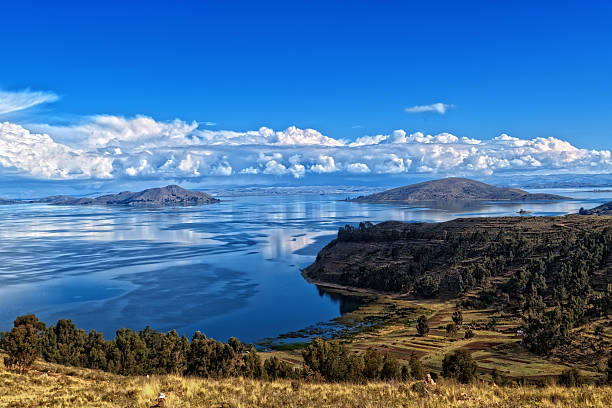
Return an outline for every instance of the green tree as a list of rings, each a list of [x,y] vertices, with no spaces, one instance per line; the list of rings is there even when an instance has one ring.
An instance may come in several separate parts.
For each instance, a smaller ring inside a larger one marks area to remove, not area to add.
[[[562,311],[558,306],[553,309],[542,314],[532,314],[524,318],[523,330],[525,331],[525,336],[523,342],[527,348],[535,353],[542,355],[547,355],[558,345],[564,343],[569,337],[569,332],[572,325],[572,321],[571,317],[566,311]]]
[[[273,356],[265,360],[264,365],[264,369],[266,376],[269,380],[274,380],[284,378],[290,378],[294,377],[294,371],[291,365],[281,360],[277,356]]]
[[[503,381],[503,379],[498,370],[497,369],[493,369],[491,376],[492,378],[493,383],[494,383],[497,385],[502,385]]]
[[[381,370],[380,377],[382,380],[393,381],[397,381],[401,380],[402,374],[402,367],[397,359],[394,358],[387,354],[384,355],[383,361],[383,365]]]
[[[84,365],[85,356],[84,347],[88,335],[83,330],[79,330],[73,322],[69,319],[60,319],[55,327],[51,326],[50,329],[55,331],[55,335],[57,343],[58,354],[58,363],[60,364],[78,366]]]
[[[446,325],[446,335],[449,337],[454,337],[456,336],[458,331],[457,328],[456,324],[452,323],[450,323]]]
[[[454,353],[445,355],[442,364],[442,375],[447,378],[453,378],[463,383],[468,383],[475,379],[477,369],[477,365],[472,358],[470,353],[464,350],[456,350]]]
[[[416,380],[421,380],[425,378],[425,371],[422,363],[415,352],[412,352],[410,358],[409,362],[410,370],[411,377]]]
[[[35,314],[27,314],[29,315],[24,315],[17,317],[14,321],[14,327],[30,324],[33,328],[37,330],[39,337],[46,330],[46,326],[44,322],[39,321]]]
[[[439,290],[440,282],[440,278],[428,274],[419,279],[415,282],[414,289],[417,295],[424,297],[429,298],[433,297],[438,294]]]
[[[416,325],[418,335],[421,336],[425,336],[428,334],[429,330],[429,326],[428,326],[426,317],[422,314],[417,320],[417,327]]]
[[[253,345],[249,345],[249,348],[243,347],[242,356],[241,374],[245,377],[250,378],[263,378],[265,375],[264,366],[260,357]],[[280,369],[277,374],[283,378],[287,378],[288,365],[281,361]]]
[[[146,374],[144,367],[142,363],[147,359],[147,352],[146,343],[139,337],[137,333],[129,329],[122,328],[118,330],[112,344],[116,352],[115,355],[118,372],[124,375],[139,375]]]
[[[107,360],[106,356],[107,350],[107,344],[102,333],[92,330],[89,334],[84,348],[87,364],[85,365],[89,368],[106,370],[107,366]]]
[[[452,319],[456,326],[461,327],[463,323],[463,314],[461,310],[457,310],[453,313],[452,318]]]
[[[320,338],[316,338],[311,343],[302,353],[304,364],[307,368],[319,373],[325,380],[334,382],[345,381],[349,373],[348,365],[351,361],[348,357],[349,353],[344,345],[337,341],[326,341]]]
[[[3,334],[1,342],[2,347],[8,355],[4,360],[7,367],[16,369],[23,374],[28,370],[35,360],[38,354],[39,338],[38,331],[30,323],[25,324],[21,324],[15,327],[9,332]]]
[[[363,372],[366,379],[371,380],[376,380],[380,379],[381,373],[384,363],[384,357],[382,354],[371,348],[369,348],[365,353],[363,357],[364,361],[364,368]]]
[[[559,384],[560,384],[566,387],[576,387],[581,385],[584,383],[584,379],[580,374],[575,368],[571,368],[563,371],[559,378]]]

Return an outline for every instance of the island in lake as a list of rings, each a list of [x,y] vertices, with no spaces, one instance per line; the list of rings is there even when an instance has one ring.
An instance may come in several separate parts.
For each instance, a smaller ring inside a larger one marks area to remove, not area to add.
[[[44,203],[56,205],[115,205],[138,206],[171,206],[202,205],[220,202],[220,200],[204,192],[188,190],[176,185],[171,185],[161,188],[153,188],[138,192],[127,191],[116,194],[110,194],[92,198],[79,198],[63,195],[52,196],[31,202],[40,203]]]
[[[465,178],[457,178],[453,177],[419,183],[396,188],[378,193],[351,199],[349,201],[369,203],[390,203],[436,201],[467,201],[490,200],[517,201],[546,200],[567,200],[572,198],[552,194],[540,193],[533,194],[520,189],[498,187],[481,182]]]

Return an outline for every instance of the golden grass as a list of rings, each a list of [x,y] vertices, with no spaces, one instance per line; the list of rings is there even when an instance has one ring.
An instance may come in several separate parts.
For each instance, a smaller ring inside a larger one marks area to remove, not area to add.
[[[167,395],[167,406],[171,408],[220,407],[244,408],[249,407],[360,407],[365,408],[386,407],[612,407],[612,387],[601,387],[589,386],[573,389],[550,386],[544,388],[526,387],[496,387],[482,382],[467,386],[448,382],[441,382],[424,393],[414,392],[411,383],[373,383],[366,385],[294,383],[287,381],[266,382],[243,379],[212,380],[174,376],[134,377],[123,377],[97,371],[59,366],[37,361],[34,369],[24,376],[0,368],[0,407],[149,407],[160,391]]]

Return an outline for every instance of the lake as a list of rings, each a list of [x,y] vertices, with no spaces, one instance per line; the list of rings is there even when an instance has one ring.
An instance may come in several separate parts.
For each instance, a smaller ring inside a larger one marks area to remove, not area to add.
[[[128,327],[138,331],[148,325],[163,332],[173,329],[190,337],[198,329],[210,337],[225,341],[232,335],[249,343],[331,320],[355,305],[355,299],[327,293],[303,280],[299,270],[313,261],[319,249],[332,239],[340,226],[367,221],[397,220],[414,222],[443,221],[459,217],[515,215],[522,208],[536,215],[560,215],[612,201],[612,193],[564,190],[537,190],[576,197],[575,201],[515,203],[495,203],[456,205],[452,208],[429,208],[425,206],[361,204],[342,201],[344,195],[300,195],[229,197],[220,203],[202,207],[166,208],[79,207],[26,204],[0,206],[0,330],[10,329],[13,319],[20,314],[35,313],[43,321],[54,324],[59,318],[70,318],[82,329],[103,331],[109,339],[119,327]]]

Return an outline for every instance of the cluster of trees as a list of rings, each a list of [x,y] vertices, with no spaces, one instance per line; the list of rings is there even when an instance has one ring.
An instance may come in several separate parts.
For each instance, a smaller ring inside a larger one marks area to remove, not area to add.
[[[373,380],[392,380],[423,379],[425,375],[424,368],[416,355],[412,355],[408,366],[401,365],[396,358],[372,349],[360,354],[352,353],[340,342],[314,339],[303,352],[304,363],[302,367],[295,367],[273,356],[264,361],[253,346],[244,344],[232,337],[226,344],[209,338],[197,331],[191,341],[173,331],[163,333],[147,328],[139,332],[128,329],[117,330],[114,340],[105,340],[103,334],[93,330],[88,333],[77,328],[71,320],[62,319],[54,326],[47,326],[32,314],[16,318],[12,331],[1,334],[0,346],[8,355],[4,364],[20,371],[26,371],[38,356],[52,363],[103,370],[124,375],[177,374],[212,378],[243,377],[274,380],[280,378],[324,380],[331,382],[363,382]]]
[[[585,323],[593,318],[606,317],[612,312],[612,284],[606,280],[609,273],[599,271],[604,270],[612,255],[612,229],[607,229],[599,233],[593,233],[582,235],[580,240],[560,243],[558,248],[560,255],[557,260],[551,256],[547,263],[540,259],[534,261],[514,275],[503,288],[510,298],[515,300],[524,314],[523,332],[525,332],[524,343],[530,350],[542,355],[550,354],[554,348],[568,342],[571,334],[571,329]],[[606,291],[596,290],[598,286],[608,286]]]
[[[424,369],[416,354],[412,354],[408,366],[401,365],[398,360],[387,354],[383,354],[373,349],[369,349],[365,353],[357,354],[350,352],[343,343],[335,341],[325,341],[321,339],[316,339],[303,351],[304,369],[306,376],[319,376],[326,381],[333,382],[360,382],[380,380],[388,380],[405,381],[409,379],[423,379],[425,375]]]
[[[451,354],[447,354],[443,359],[442,366],[442,375],[447,378],[453,378],[463,383],[470,383],[476,378],[477,366],[469,352],[460,349]]]
[[[520,270],[504,289],[504,298],[508,303],[522,304],[533,301],[537,307],[539,298],[548,296],[566,302],[575,296],[583,297],[593,293],[593,279],[610,258],[612,247],[612,228],[555,228],[553,218],[543,221],[540,228],[529,226],[505,227],[503,222],[484,225],[473,223],[468,225],[420,224],[385,223],[374,225],[368,222],[355,227],[348,225],[339,229],[337,241],[384,244],[373,247],[372,259],[385,259],[389,262],[364,262],[354,265],[348,261],[342,273],[331,277],[336,283],[385,291],[403,293],[411,291],[419,297],[433,297],[443,293],[459,295],[477,288],[487,289],[491,277],[506,275],[511,271]],[[600,313],[609,313],[610,305],[607,301],[598,303]],[[493,301],[490,297],[482,301]]]
[[[543,355],[549,354],[554,348],[567,342],[572,329],[595,318],[609,316],[612,311],[612,282],[608,270],[612,257],[612,227],[602,226],[591,228],[586,224],[571,228],[556,223],[556,219],[551,218],[533,221],[534,225],[517,223],[515,228],[504,228],[506,220],[463,223],[423,224],[386,223],[375,225],[363,223],[356,228],[347,226],[339,230],[338,241],[373,242],[371,259],[377,259],[377,263],[365,261],[356,266],[348,262],[342,273],[334,276],[338,283],[399,293],[411,292],[417,296],[426,298],[444,295],[460,295],[470,291],[478,290],[477,294],[459,302],[462,307],[488,307],[494,305],[499,310],[518,311],[524,315],[524,343],[530,350]],[[490,286],[491,277],[510,276],[505,284]],[[454,334],[453,327],[448,327],[449,336]]]
[[[12,331],[2,334],[0,345],[7,353],[6,365],[24,369],[38,356],[49,362],[65,365],[97,369],[125,375],[168,374],[184,374],[208,377],[223,377],[239,375],[256,378],[263,377],[263,365],[253,346],[244,344],[233,337],[226,344],[209,338],[196,331],[191,342],[173,330],[164,334],[148,327],[138,332],[128,329],[119,329],[113,340],[106,340],[102,334],[94,330],[88,332],[78,329],[71,320],[61,319],[54,325],[48,327],[33,315],[27,315],[16,318]]]

